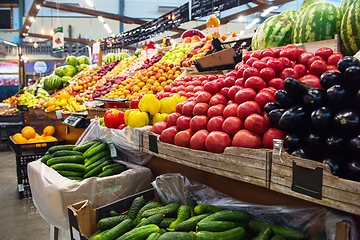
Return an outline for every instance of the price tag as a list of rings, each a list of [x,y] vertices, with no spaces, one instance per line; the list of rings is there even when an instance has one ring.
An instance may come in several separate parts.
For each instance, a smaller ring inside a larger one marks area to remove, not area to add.
[[[111,157],[113,158],[117,157],[117,151],[115,147],[113,142],[108,142],[108,145],[110,149]]]
[[[55,112],[57,119],[62,119],[63,118],[62,115],[61,110],[59,110],[55,111]]]
[[[149,135],[149,150],[157,154],[158,154],[157,138],[157,136],[151,135]]]
[[[315,169],[307,169],[296,165],[296,162],[293,162],[293,168],[292,191],[293,191],[321,200],[322,198],[323,173],[323,169],[319,167]]]
[[[127,135],[127,143],[130,148],[133,144],[132,139],[132,132],[131,128],[128,128]]]

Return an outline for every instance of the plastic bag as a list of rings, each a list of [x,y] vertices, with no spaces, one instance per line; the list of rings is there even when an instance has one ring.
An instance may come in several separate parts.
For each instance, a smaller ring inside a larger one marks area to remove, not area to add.
[[[97,119],[93,119],[88,127],[85,131],[80,137],[76,144],[79,145],[88,141],[92,140],[97,139],[103,142],[113,142],[117,149],[121,150],[122,160],[132,162],[141,165],[145,165],[152,157],[152,155],[139,150],[142,145],[142,130],[148,129],[148,126],[141,128],[135,128],[127,127],[122,130],[106,128],[99,125]]]
[[[37,160],[28,164],[28,173],[31,189],[33,201],[40,214],[47,222],[56,227],[67,231],[69,227],[67,206],[83,200],[89,200],[92,206],[97,208],[144,190],[151,188],[152,175],[150,169],[137,165],[128,162],[118,161],[130,168],[120,174],[102,178],[92,177],[84,180],[80,182],[63,177],[54,170]]]
[[[198,182],[190,182],[186,177],[182,176],[184,183],[190,183],[186,185],[189,194],[189,198],[196,200],[198,204],[209,204],[226,209],[241,209],[250,213],[255,220],[302,230],[310,237],[321,231],[325,231],[328,240],[335,240],[336,230],[336,223],[343,221],[347,221],[351,223],[351,240],[357,240],[358,236],[356,230],[356,223],[350,216],[342,215],[333,212],[324,207],[306,207],[284,206],[268,206],[253,204],[234,199],[229,196]],[[180,174],[163,174],[165,175],[158,176],[152,184],[157,191],[163,202],[182,202],[184,197],[182,187],[177,189]],[[167,179],[165,187],[159,187],[159,179]]]

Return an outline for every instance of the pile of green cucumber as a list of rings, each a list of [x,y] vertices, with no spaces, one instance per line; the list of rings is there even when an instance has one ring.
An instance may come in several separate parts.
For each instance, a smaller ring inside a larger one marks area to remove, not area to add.
[[[118,174],[127,170],[127,166],[113,161],[107,144],[96,140],[93,140],[78,146],[72,145],[64,145],[51,147],[42,158],[41,162],[54,169],[61,175],[70,179],[80,181],[87,178],[94,177],[105,177]]]
[[[198,205],[195,200],[190,200],[187,205],[181,205],[177,203],[170,203],[166,205],[151,201],[147,203],[142,196],[134,199],[129,210],[124,214],[120,214],[114,211],[110,212],[108,217],[99,220],[98,225],[98,231],[91,236],[90,240],[192,240],[275,240],[298,239],[306,239],[307,235],[303,232],[296,229],[270,224],[253,220],[251,216],[248,212],[241,210],[224,210],[216,206],[204,204]],[[314,240],[326,240],[326,236],[322,233],[315,236]]]

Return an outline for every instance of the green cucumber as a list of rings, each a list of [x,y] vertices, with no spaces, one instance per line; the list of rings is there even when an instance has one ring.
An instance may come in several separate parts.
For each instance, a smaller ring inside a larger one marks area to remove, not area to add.
[[[126,170],[122,167],[112,167],[114,168],[107,169],[107,170],[103,172],[98,175],[99,178],[115,175],[119,174],[125,171]]]
[[[41,162],[45,164],[47,164],[47,161],[53,157],[52,154],[47,154],[49,155],[45,155],[45,156],[41,158]]]
[[[220,211],[223,210],[222,208],[207,204],[200,204],[202,205],[198,205],[194,208],[194,212],[197,216],[198,215],[206,213],[215,213]]]
[[[190,207],[191,211],[191,217],[195,216],[194,209],[197,205],[197,202],[193,199],[189,199],[188,203],[186,204]]]
[[[327,238],[326,237],[326,233],[324,232],[320,232],[316,234],[310,239],[313,240],[326,240]]]
[[[96,154],[90,158],[89,157],[85,164],[85,167],[87,167],[98,160],[106,156],[110,156],[110,152],[107,150],[100,152]]]
[[[163,234],[157,239],[160,240],[196,240],[197,238],[196,233],[192,232],[167,232]]]
[[[270,239],[272,240],[286,240],[286,238],[280,235],[275,235],[275,236]],[[327,240],[325,239],[327,238],[323,239],[321,240]],[[310,239],[313,240],[315,239]]]
[[[127,215],[118,215],[120,216],[116,216],[104,218],[99,220],[98,224],[98,228],[102,231],[113,228],[114,227],[123,221],[127,219],[128,219]]]
[[[102,237],[109,231],[111,230],[109,229],[104,231],[103,231],[97,234],[96,234],[99,230],[93,234],[90,238],[90,240],[102,240]]]
[[[91,149],[87,152],[86,152],[83,154],[85,158],[90,158],[95,155],[105,150],[107,146],[107,144],[105,143],[101,143],[101,144]]]
[[[55,152],[53,155],[53,157],[69,156],[74,156],[76,155],[83,156],[81,152],[72,151],[68,150],[62,150]]]
[[[143,196],[142,196],[134,199],[128,212],[128,217],[133,220],[135,219],[137,215],[141,208],[145,206],[146,202]],[[140,218],[139,220],[141,220]]]
[[[80,177],[68,176],[67,178],[71,180],[75,180],[80,182],[84,180],[82,177]]]
[[[143,212],[142,217],[144,217],[146,218],[156,214],[159,213],[165,214],[165,217],[172,217],[176,216],[177,211],[180,206],[178,203],[170,203],[165,206],[147,210]]]
[[[73,150],[74,151],[82,152],[82,153],[84,152],[92,146],[93,146],[94,143],[99,142],[95,140],[90,140],[92,141],[87,142],[75,147]]]
[[[114,227],[110,229],[107,233],[102,236],[102,240],[114,240],[116,239],[125,233],[129,231],[132,227],[132,220],[130,219],[126,219]]]
[[[109,165],[108,165],[104,167],[103,167],[102,171],[105,171],[111,168],[116,167],[124,167],[122,168],[126,169],[126,166],[120,163],[114,163]]]
[[[93,240],[96,236],[97,235],[101,233],[101,230],[97,230],[94,234],[91,235],[90,240]]]
[[[138,225],[139,224],[142,217],[142,213],[147,210],[152,209],[158,207],[162,206],[161,205],[160,203],[151,201],[149,202],[142,207],[138,212],[134,220],[134,226]],[[166,228],[169,226],[164,227]]]
[[[45,154],[45,155],[49,155],[50,153],[47,151]]]
[[[145,220],[140,222],[135,228],[139,228],[139,227],[151,224],[159,225],[164,218],[164,215],[160,213],[158,214],[154,214],[156,215],[151,216]]]
[[[84,173],[82,172],[66,171],[62,171],[60,170],[56,172],[60,173],[59,174],[65,177],[83,177]]]
[[[200,240],[224,240],[222,239],[231,240],[241,240],[245,235],[245,230],[241,227],[237,227],[226,231],[220,232],[219,232],[200,231],[196,233],[197,238],[195,239]]]
[[[222,210],[222,211],[214,213],[207,217],[202,220],[201,221],[201,222],[212,221],[234,221],[238,222],[243,221],[249,221],[251,218],[250,214],[247,212],[243,210]]]
[[[96,142],[83,153],[83,156],[86,158],[85,156],[89,151],[98,146],[102,143],[98,141]]]
[[[137,228],[136,228],[126,233],[117,239],[118,240],[144,240],[153,233],[160,232],[160,228],[156,225],[154,224],[150,224]]]
[[[168,228],[170,224],[176,220],[176,218],[164,218],[159,225],[159,227],[163,229],[164,227],[164,229]]]
[[[93,169],[84,175],[84,178],[87,178],[97,176],[100,172],[101,174],[101,171],[102,167],[103,167],[111,163],[111,160],[107,160],[97,166]]]
[[[187,205],[183,205],[179,207],[177,214],[177,219],[173,222],[171,223],[169,227],[170,229],[174,229],[178,224],[187,220],[191,217],[191,208]]]
[[[256,240],[269,240],[271,235],[272,235],[272,230],[270,226],[264,226],[261,230],[257,237],[253,238]]]
[[[79,156],[75,155],[77,156],[69,156],[55,157],[48,160],[47,163],[48,166],[51,166],[55,164],[62,163],[75,163],[82,164],[84,163],[84,159],[83,156]]]
[[[61,145],[59,146],[55,146],[51,147],[48,151],[51,155],[52,154],[58,151],[65,150],[73,150],[73,148],[77,147],[74,145]]]
[[[156,240],[162,235],[159,233],[154,233],[150,234],[148,238],[145,239],[147,240]]]
[[[109,213],[111,217],[118,216],[120,215],[115,211],[110,211]]]
[[[160,233],[161,235],[167,232],[166,231],[166,230],[161,228],[160,229]]]
[[[175,228],[175,231],[187,232],[191,231],[195,231],[198,223],[199,222],[203,219],[210,215],[210,213],[206,214],[203,214],[189,218],[189,219],[183,222],[178,224]]]
[[[284,236],[285,238],[292,239],[306,239],[307,237],[307,235],[301,231],[294,229],[286,227],[275,225],[270,224],[253,220],[249,222],[249,228],[254,231],[260,232],[263,227],[269,225],[271,228],[274,234]]]
[[[83,172],[85,171],[85,167],[83,165],[75,163],[59,163],[51,166],[54,170],[70,171],[79,172]]]
[[[240,222],[222,221],[201,221],[197,224],[196,231],[205,231],[216,232],[220,232],[232,229],[238,227],[246,228],[245,227],[249,224],[246,222]]]
[[[86,170],[85,168],[85,173],[89,172],[90,171],[102,163],[107,160],[111,160],[111,157],[110,156],[106,156],[100,159],[88,166],[85,166]]]

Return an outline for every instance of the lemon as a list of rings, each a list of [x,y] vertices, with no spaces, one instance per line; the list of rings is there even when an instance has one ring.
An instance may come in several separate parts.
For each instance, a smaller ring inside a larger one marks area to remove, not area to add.
[[[55,103],[55,107],[59,107],[60,105],[60,101],[56,101]]]
[[[67,101],[69,103],[73,102],[71,101],[76,101],[74,97],[70,97]]]
[[[62,108],[63,107],[67,105],[67,100],[66,99],[61,99],[63,100],[60,100],[59,104]]]

